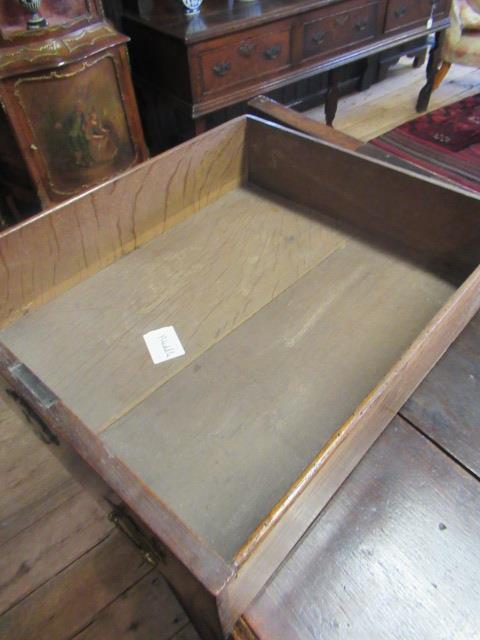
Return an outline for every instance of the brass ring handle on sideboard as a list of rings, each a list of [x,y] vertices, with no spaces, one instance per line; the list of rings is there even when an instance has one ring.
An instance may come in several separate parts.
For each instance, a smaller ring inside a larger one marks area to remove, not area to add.
[[[360,32],[362,32],[366,30],[368,26],[368,20],[366,19],[362,19],[364,20],[359,20],[359,21],[355,23],[355,29]]]
[[[224,76],[231,68],[231,63],[227,61],[222,63],[218,63],[213,66],[213,70],[214,74],[220,77]]]
[[[325,31],[319,31],[312,36],[312,41],[316,46],[320,46],[324,41],[326,36],[327,35]]]
[[[281,45],[278,44],[268,48],[264,51],[264,57],[270,60],[276,59],[280,54],[282,49]]]
[[[394,12],[395,17],[398,18],[402,18],[407,12],[407,8],[405,5],[401,5],[403,6],[398,7]]]
[[[246,43],[242,43],[238,48],[238,51],[241,56],[246,57],[250,57],[254,51],[256,47],[257,46],[253,43],[249,42],[244,42]]]

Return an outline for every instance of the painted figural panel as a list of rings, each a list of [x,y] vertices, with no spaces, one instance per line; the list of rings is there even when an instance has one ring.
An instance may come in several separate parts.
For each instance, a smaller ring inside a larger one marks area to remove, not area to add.
[[[15,95],[20,104],[37,146],[39,160],[47,168],[49,188],[56,194],[64,196],[74,194],[89,185],[100,182],[114,173],[127,169],[135,160],[136,156],[129,132],[116,75],[115,63],[111,55],[107,55],[92,63],[86,62],[66,70],[34,75],[16,80]],[[42,100],[38,100],[39,90],[42,94]]]

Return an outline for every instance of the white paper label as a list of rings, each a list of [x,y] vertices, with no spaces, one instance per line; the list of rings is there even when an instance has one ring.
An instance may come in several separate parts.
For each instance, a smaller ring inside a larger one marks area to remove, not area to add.
[[[173,326],[169,326],[148,332],[143,336],[149,352],[154,364],[157,364],[185,355],[185,351]]]

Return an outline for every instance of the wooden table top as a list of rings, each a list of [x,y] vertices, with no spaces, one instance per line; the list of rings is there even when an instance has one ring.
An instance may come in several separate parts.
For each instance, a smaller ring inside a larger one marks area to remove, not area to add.
[[[317,640],[394,638],[403,639],[478,638],[480,626],[480,557],[478,550],[480,531],[480,314],[477,314],[340,489],[281,568],[246,613],[244,619],[259,639]]]
[[[199,14],[188,16],[183,9],[181,0],[165,0],[159,2],[138,1],[138,15],[129,13],[129,18],[136,18],[140,21],[151,26],[155,30],[168,36],[190,43],[206,40],[213,37],[230,33],[294,15],[315,8],[330,4],[333,0],[258,0],[254,2],[235,0],[204,0]]]

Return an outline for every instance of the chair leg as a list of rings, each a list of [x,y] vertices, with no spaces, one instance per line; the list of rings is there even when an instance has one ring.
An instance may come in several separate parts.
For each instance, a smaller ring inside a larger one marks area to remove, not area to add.
[[[430,50],[426,73],[426,83],[422,88],[418,96],[416,107],[416,111],[420,113],[421,112],[427,111],[430,98],[432,91],[437,70],[441,60],[441,53],[445,36],[445,30],[437,31],[435,35],[435,44]]]
[[[326,95],[324,109],[325,109],[326,123],[327,127],[333,127],[333,121],[335,117],[338,105],[338,99],[339,95],[338,88],[339,69],[334,69],[331,73],[329,79],[329,87]]]
[[[440,67],[437,71],[435,77],[433,86],[433,90],[436,90],[440,85],[443,80],[447,74],[451,66],[451,63],[444,61],[443,60]]]

